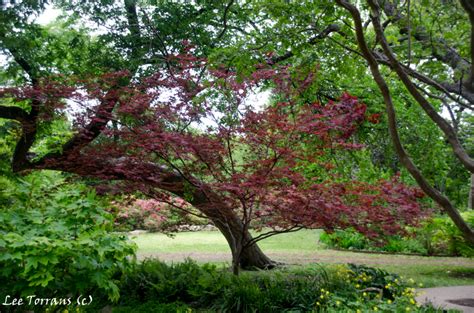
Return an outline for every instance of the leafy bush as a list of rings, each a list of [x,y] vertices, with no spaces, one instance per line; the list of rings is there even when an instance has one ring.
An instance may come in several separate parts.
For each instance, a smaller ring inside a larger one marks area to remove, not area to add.
[[[97,290],[108,295],[110,299],[118,299],[119,289],[115,275],[129,266],[128,257],[134,254],[135,246],[123,236],[108,232],[112,226],[110,214],[104,211],[94,193],[81,184],[66,184],[60,173],[50,172],[36,172],[24,178],[1,178],[0,209],[0,278],[3,283],[2,291],[14,296],[43,295],[48,298],[89,293]]]
[[[327,246],[332,248],[349,249],[360,249],[358,250],[366,249],[371,245],[370,240],[362,234],[358,232],[353,228],[348,228],[344,230],[338,229],[331,233],[323,232],[320,236],[319,240]]]
[[[474,257],[474,247],[465,241],[460,231],[447,216],[433,218],[432,220],[425,221],[422,228],[413,230],[415,234],[424,241],[428,251],[432,254],[445,253],[455,256]],[[468,211],[461,213],[462,216],[473,229],[474,227],[474,211]]]
[[[426,255],[429,254],[423,241],[419,240],[418,236],[411,235],[413,236],[389,236],[386,243],[380,247],[380,250],[383,251],[395,253],[410,253]]]
[[[332,233],[322,233],[319,240],[327,246],[326,247],[353,250],[351,249],[374,251],[381,251],[397,253],[413,253],[425,255],[445,255],[470,257],[474,257],[474,247],[465,241],[457,227],[453,223],[447,216],[440,216],[425,220],[418,228],[412,227],[407,229],[407,236],[396,235],[381,237],[378,241],[366,237],[352,228],[341,230],[337,230]],[[474,211],[460,213],[464,219],[474,228]]]

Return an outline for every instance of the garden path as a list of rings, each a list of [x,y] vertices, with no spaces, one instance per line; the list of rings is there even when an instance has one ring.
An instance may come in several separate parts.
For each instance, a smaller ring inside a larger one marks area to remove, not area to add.
[[[429,288],[417,289],[422,294],[416,298],[417,302],[422,303],[432,303],[434,306],[443,308],[444,309],[456,309],[461,311],[465,313],[474,313],[474,285],[467,286],[459,286],[445,287]]]

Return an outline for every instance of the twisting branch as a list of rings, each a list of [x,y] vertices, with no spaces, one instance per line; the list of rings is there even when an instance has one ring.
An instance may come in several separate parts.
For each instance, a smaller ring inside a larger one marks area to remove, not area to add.
[[[423,46],[426,47],[428,51],[432,51],[432,57],[452,68],[455,71],[467,74],[470,72],[473,73],[472,62],[471,63],[460,55],[460,54],[454,47],[449,45],[446,40],[440,37],[433,37],[428,34],[426,29],[422,27],[411,28],[411,20],[410,13],[406,12],[408,16],[404,15],[402,11],[397,8],[397,1],[388,0],[384,1],[379,1],[381,7],[380,9],[384,12],[388,19],[382,26],[383,30],[388,22],[395,23],[402,21],[400,33],[408,36],[407,38],[410,46],[412,38]],[[474,104],[474,87],[470,79],[462,82],[464,85],[463,91],[458,88],[448,88],[450,83],[444,82],[439,84],[445,85],[445,89],[450,89],[449,91],[459,95]],[[471,18],[472,9],[472,1],[466,0],[459,0]],[[471,51],[474,51],[472,48],[473,44],[473,34],[471,33]],[[472,30],[473,19],[471,19],[471,30]],[[409,27],[404,27],[405,21]]]
[[[49,153],[37,161],[28,164],[28,168],[41,168],[48,160],[53,160],[57,162],[61,160],[66,160],[69,155],[74,151],[78,151],[87,145],[99,136],[105,128],[110,119],[110,115],[115,107],[118,100],[118,95],[113,87],[106,95],[96,111],[96,115],[92,118],[90,123],[83,129],[63,145],[60,153],[58,152]],[[17,168],[17,171],[25,169],[26,168]]]
[[[221,39],[227,30],[228,28],[228,24],[227,26],[228,20],[228,13],[230,9],[234,2],[234,0],[231,0],[226,6],[224,11],[223,20],[223,28],[217,37],[217,39]]]

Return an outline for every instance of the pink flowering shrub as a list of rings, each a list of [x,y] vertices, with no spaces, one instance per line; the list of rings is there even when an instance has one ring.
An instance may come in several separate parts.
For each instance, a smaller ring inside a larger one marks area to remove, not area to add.
[[[152,199],[137,199],[132,196],[126,198],[121,201],[115,201],[112,203],[115,214],[115,223],[116,229],[122,231],[141,230],[145,230],[153,232],[168,232],[176,230],[178,226],[186,224],[206,224],[207,220],[197,218],[185,212],[189,211],[193,212],[194,210],[190,204],[178,198],[174,198],[171,203],[162,202]]]

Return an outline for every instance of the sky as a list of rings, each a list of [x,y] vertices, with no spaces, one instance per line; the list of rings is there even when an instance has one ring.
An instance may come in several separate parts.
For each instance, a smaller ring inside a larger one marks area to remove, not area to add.
[[[46,8],[40,16],[36,18],[36,21],[38,24],[45,25],[51,22],[55,19],[61,14],[61,10],[55,9],[49,4],[46,7]]]

